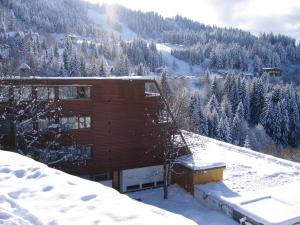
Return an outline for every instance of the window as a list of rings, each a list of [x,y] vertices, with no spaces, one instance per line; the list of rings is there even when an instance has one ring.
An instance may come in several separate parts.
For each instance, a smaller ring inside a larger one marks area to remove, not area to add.
[[[139,190],[140,189],[140,185],[138,184],[136,185],[131,185],[126,187],[127,191],[132,191]]]
[[[94,181],[98,181],[96,182],[110,180],[113,178],[111,178],[111,174],[109,173],[100,173],[102,174],[98,174],[94,175]]]
[[[156,184],[158,186],[163,186],[164,185],[164,181],[157,181]]]
[[[91,117],[79,117],[79,128],[90,128],[91,126]]]
[[[73,129],[78,129],[91,128],[91,117],[87,116],[85,117],[64,117],[60,119],[60,123],[64,128],[64,129],[68,130]]]
[[[56,122],[52,119],[48,120],[50,119],[46,118],[40,119],[42,118],[38,119],[38,130],[40,131],[44,131],[50,128],[54,128],[56,126],[54,125],[58,126],[55,123]]]
[[[90,98],[90,87],[78,87],[78,94],[77,92],[78,96],[76,96],[80,99],[83,99]]]
[[[90,87],[85,87],[67,86],[62,86],[64,87],[59,87],[59,98],[62,99],[86,99],[90,98]]]
[[[0,86],[0,102],[4,102],[9,100],[9,86]]]
[[[152,183],[146,183],[142,184],[142,188],[151,188],[155,186],[154,183],[155,182],[150,182]]]
[[[37,94],[37,99],[40,100],[53,100],[55,95],[54,92],[54,88],[50,87],[38,87],[36,88]]]
[[[63,87],[59,87],[59,98],[62,99],[76,99],[77,97],[77,87],[70,87],[67,86]]]
[[[64,129],[69,130],[74,129],[78,129],[78,117],[62,117],[64,118],[60,118],[60,123],[63,127]]]
[[[83,179],[90,180],[90,175],[80,175],[79,177]]]
[[[32,97],[32,88],[30,87],[23,86],[25,87],[15,87],[14,90],[14,100],[21,101],[27,101],[31,99]]]

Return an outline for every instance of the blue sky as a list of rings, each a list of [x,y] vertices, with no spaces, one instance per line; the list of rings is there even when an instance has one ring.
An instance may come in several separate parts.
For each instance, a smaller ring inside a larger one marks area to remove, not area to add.
[[[132,9],[146,11],[154,11],[159,13],[165,17],[171,17],[179,14],[200,22],[211,25],[231,27],[235,27],[250,31],[256,34],[258,34],[263,31],[268,32],[280,33],[292,36],[298,40],[300,40],[300,0],[85,0],[95,3],[117,3]]]

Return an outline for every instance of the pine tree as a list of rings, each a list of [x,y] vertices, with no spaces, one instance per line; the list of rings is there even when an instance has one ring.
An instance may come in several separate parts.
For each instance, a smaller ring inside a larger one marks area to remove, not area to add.
[[[106,77],[107,76],[106,67],[107,62],[106,61],[103,55],[100,59],[99,75],[99,76],[104,77]]]
[[[250,96],[250,108],[251,118],[251,122],[256,125],[259,122],[262,111],[264,107],[264,91],[263,84],[261,79],[255,79],[253,85],[251,98]]]
[[[231,138],[231,132],[230,125],[229,125],[227,117],[225,115],[225,118],[221,117],[220,121],[219,121],[217,130],[218,136],[217,134],[218,139],[226,142],[231,143],[232,139]]]
[[[161,80],[161,89],[163,97],[167,100],[166,101],[170,103],[172,99],[172,92],[167,79],[167,75],[165,71],[163,73],[162,71]]]
[[[252,149],[250,148],[252,148],[251,143],[251,141],[249,135],[247,134],[245,139],[244,146],[246,148]]]

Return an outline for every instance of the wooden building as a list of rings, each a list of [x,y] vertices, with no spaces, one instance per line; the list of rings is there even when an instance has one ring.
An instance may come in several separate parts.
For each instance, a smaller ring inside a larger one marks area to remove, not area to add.
[[[135,77],[104,78],[82,77],[66,78],[60,77],[44,78],[20,77],[22,78],[3,79],[1,85],[0,110],[4,108],[17,94],[21,94],[20,101],[31,103],[32,98],[38,101],[52,101],[62,109],[62,115],[58,121],[67,124],[65,132],[73,136],[78,143],[87,148],[88,156],[85,164],[80,166],[70,163],[57,164],[55,167],[72,174],[103,183],[123,192],[159,186],[163,184],[163,173],[162,160],[159,154],[163,147],[162,138],[171,138],[162,135],[162,129],[173,119],[167,104],[161,96],[158,85],[154,79]],[[182,143],[178,150],[181,155],[188,153],[188,148],[179,130],[173,130],[171,135],[176,135]],[[38,121],[36,130],[41,126],[48,126],[50,122],[46,117],[43,121]],[[170,115],[170,120],[165,118],[166,113]],[[42,98],[39,93],[48,93]],[[1,143],[3,147],[5,143]]]
[[[280,76],[282,75],[282,71],[281,69],[276,67],[271,67],[273,68],[262,68],[262,70],[261,75],[265,73],[271,76]]]

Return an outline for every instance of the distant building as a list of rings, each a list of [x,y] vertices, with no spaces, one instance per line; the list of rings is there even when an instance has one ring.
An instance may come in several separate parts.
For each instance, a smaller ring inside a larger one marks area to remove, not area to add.
[[[262,70],[261,75],[265,73],[266,73],[271,76],[281,76],[282,74],[282,70],[279,68],[275,67],[272,67],[268,68],[262,68]]]

